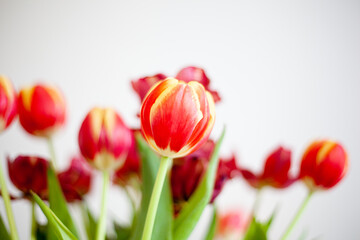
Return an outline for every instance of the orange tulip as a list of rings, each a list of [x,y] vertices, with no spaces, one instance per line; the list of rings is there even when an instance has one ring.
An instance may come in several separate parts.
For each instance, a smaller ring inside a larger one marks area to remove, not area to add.
[[[302,159],[300,173],[299,177],[306,183],[310,190],[323,189],[327,189],[332,187],[336,185],[345,175],[347,171],[348,165],[348,160],[347,155],[343,147],[338,143],[327,140],[322,141],[316,141],[311,144],[307,149],[304,154]]]
[[[5,77],[0,75],[0,132],[1,132],[7,128],[11,123],[16,115],[17,111],[17,96],[15,91],[11,83],[8,78]]]
[[[66,110],[65,101],[62,95],[59,90],[53,87],[46,85],[41,84],[37,84],[37,85],[25,88],[22,89],[19,93],[18,105],[19,117],[20,122],[23,128],[29,133],[36,136],[46,137],[50,137],[58,128],[64,124],[65,120]]]
[[[115,170],[122,166],[128,154],[132,141],[132,135],[131,131],[124,123],[120,116],[111,108],[101,108],[95,107],[88,113],[83,122],[79,131],[78,141],[81,152],[85,159],[94,167],[100,170]]]
[[[181,157],[190,154],[200,147],[207,139],[213,127],[215,118],[215,108],[213,99],[210,93],[206,91],[200,83],[192,81],[187,83],[172,78],[168,78],[160,82],[151,89],[142,103],[141,112],[141,127],[143,135],[151,147],[156,151],[163,156],[173,158]]]

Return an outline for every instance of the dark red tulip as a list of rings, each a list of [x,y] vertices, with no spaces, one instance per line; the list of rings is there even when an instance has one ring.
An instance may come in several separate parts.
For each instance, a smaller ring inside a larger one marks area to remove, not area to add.
[[[241,172],[245,180],[253,187],[259,189],[266,186],[270,186],[276,188],[285,188],[291,185],[297,179],[289,176],[289,172],[291,164],[291,151],[287,149],[282,147],[278,147],[277,149],[270,154],[267,158],[265,162],[264,168],[262,173],[258,175],[248,170],[241,168]]]
[[[47,160],[39,157],[33,156],[19,156],[12,161],[8,157],[8,170],[10,179],[15,186],[26,195],[30,194],[30,189],[37,194],[43,199],[47,199],[48,194],[47,185],[47,170],[49,165]]]
[[[78,156],[79,157],[73,157],[71,161],[70,166],[64,171],[58,173],[58,178],[64,194],[67,201],[69,202],[73,202],[78,200],[82,200],[84,195],[88,193],[90,190],[92,179],[92,172],[90,167],[82,157]]]

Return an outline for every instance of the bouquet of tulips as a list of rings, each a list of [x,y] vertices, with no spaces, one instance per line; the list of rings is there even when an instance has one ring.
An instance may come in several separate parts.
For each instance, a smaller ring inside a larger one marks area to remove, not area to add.
[[[221,100],[219,93],[210,88],[210,81],[203,69],[196,67],[187,67],[179,71],[175,78],[170,78],[163,74],[146,77],[130,82],[142,103],[139,112],[139,127],[131,130],[113,108],[94,107],[87,114],[80,125],[78,136],[79,154],[72,159],[68,169],[61,171],[57,168],[56,153],[52,143],[54,133],[63,127],[66,117],[66,105],[62,93],[55,87],[39,83],[16,92],[8,78],[0,75],[0,131],[4,131],[18,115],[22,129],[35,137],[42,138],[49,148],[49,156],[41,157],[20,155],[14,158],[7,157],[9,180],[22,194],[9,193],[4,171],[0,163],[0,186],[7,217],[7,225],[2,212],[0,218],[0,239],[19,239],[16,225],[14,219],[11,202],[23,199],[32,206],[30,239],[86,239],[102,240],[106,239],[123,240],[128,239],[181,240],[188,239],[198,222],[206,206],[213,206],[213,215],[207,230],[206,239],[267,239],[274,215],[267,221],[259,221],[255,214],[259,201],[255,201],[251,217],[245,220],[235,212],[224,215],[218,213],[216,207],[216,199],[229,179],[242,178],[259,193],[264,187],[287,188],[297,181],[302,181],[308,189],[308,195],[280,239],[287,239],[312,195],[318,191],[332,188],[343,178],[347,171],[348,161],[345,150],[339,143],[328,140],[322,140],[311,143],[303,155],[298,175],[292,176],[289,172],[291,161],[291,151],[283,147],[278,147],[266,158],[262,174],[254,173],[239,165],[235,158],[235,153],[230,159],[219,157],[219,150],[226,131],[216,140],[208,139],[215,122],[215,104]],[[108,225],[107,214],[108,190],[111,183],[125,190],[133,208],[132,218],[129,225],[120,225],[116,219],[112,219],[114,224]],[[93,171],[101,171],[103,178],[103,189],[96,189],[101,195],[100,214],[96,217],[86,203],[86,195],[90,190],[93,179]],[[81,208],[83,222],[76,222],[68,205],[76,204]],[[39,207],[47,220],[46,224],[39,222],[39,212],[35,209]]]

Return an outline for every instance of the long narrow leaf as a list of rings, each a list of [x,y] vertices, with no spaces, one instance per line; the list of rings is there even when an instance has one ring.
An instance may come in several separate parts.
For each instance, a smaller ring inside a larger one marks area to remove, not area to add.
[[[142,187],[142,192],[141,209],[137,216],[135,225],[131,238],[133,240],[137,240],[141,239],[143,229],[150,199],[158,170],[159,169],[160,159],[149,147],[140,135],[136,136],[138,149],[141,155],[142,167],[141,171],[143,184]],[[157,240],[172,240],[172,229],[173,217],[172,200],[170,190],[170,185],[169,180],[167,175],[165,181],[161,195],[157,212],[153,231],[152,235],[152,239]]]
[[[7,228],[6,228],[1,215],[0,213],[0,239],[6,240],[10,240],[10,236],[8,232]]]
[[[219,150],[225,134],[225,127],[216,145],[208,166],[208,168],[203,179],[191,197],[188,202],[183,208],[175,220],[174,229],[174,239],[179,240],[183,240],[187,239],[195,227],[203,211],[210,200],[212,195],[216,176],[217,169],[219,161]]]
[[[215,232],[217,225],[217,217],[216,208],[214,204],[213,209],[213,213],[212,220],[209,227],[205,240],[212,240],[214,238]]]
[[[61,221],[55,214],[40,198],[37,194],[33,193],[31,193],[35,202],[37,203],[44,214],[48,220],[49,226],[53,226],[52,227],[57,238],[57,239],[68,240],[77,240],[77,239],[71,232]]]

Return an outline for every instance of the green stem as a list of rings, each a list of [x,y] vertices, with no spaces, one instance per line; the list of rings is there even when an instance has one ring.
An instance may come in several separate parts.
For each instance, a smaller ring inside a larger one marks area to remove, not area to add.
[[[262,188],[258,189],[257,189],[256,193],[255,200],[252,211],[252,217],[255,218],[258,211],[261,199],[261,192]]]
[[[314,192],[310,191],[309,192],[306,197],[303,201],[301,205],[296,214],[289,225],[287,229],[283,235],[281,239],[282,240],[286,240],[290,234],[292,230],[298,221],[307,205],[313,193]]]
[[[133,227],[136,220],[136,206],[135,202],[126,186],[124,186],[124,190],[131,204],[132,208],[132,225]]]
[[[57,164],[56,163],[56,157],[54,145],[51,137],[48,137],[47,140],[49,150],[51,158],[51,160],[55,169],[56,169]]]
[[[31,200],[32,215],[31,220],[31,240],[36,240],[36,233],[37,225],[35,211],[35,204],[34,200]]]
[[[96,240],[101,240],[105,239],[106,233],[106,221],[107,201],[107,194],[109,186],[109,179],[110,181],[109,172],[107,171],[103,171],[103,189],[102,194],[101,209],[100,218],[97,225],[96,234]]]
[[[19,239],[16,227],[12,209],[11,206],[10,196],[9,195],[5,180],[3,173],[3,170],[1,162],[0,165],[0,180],[1,192],[5,207],[9,225],[10,229],[11,237],[13,240],[17,240]]]
[[[171,158],[166,157],[162,157],[160,161],[160,165],[155,182],[150,201],[145,222],[142,238],[142,240],[150,240],[152,235],[152,232],[155,220],[157,210],[159,201],[161,194],[164,182],[169,166],[171,163]]]

